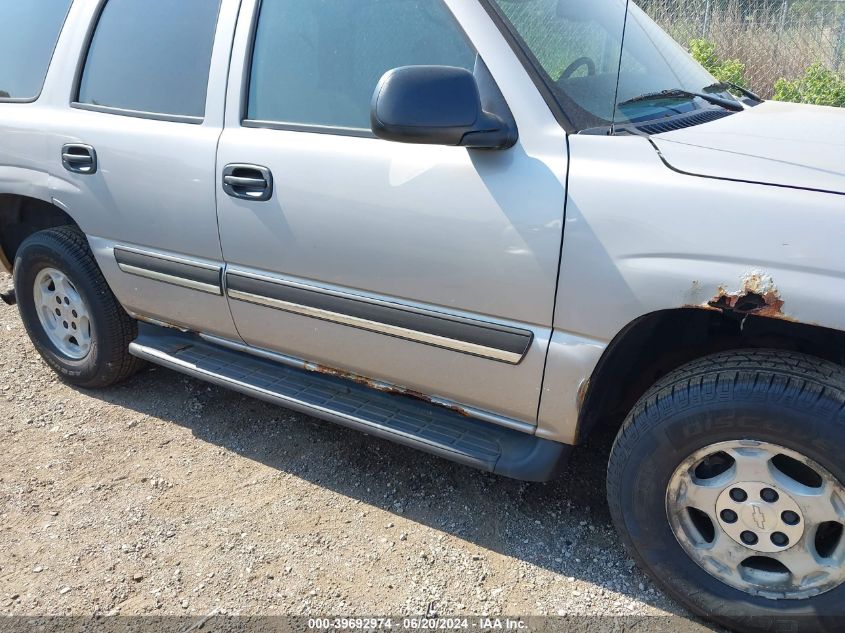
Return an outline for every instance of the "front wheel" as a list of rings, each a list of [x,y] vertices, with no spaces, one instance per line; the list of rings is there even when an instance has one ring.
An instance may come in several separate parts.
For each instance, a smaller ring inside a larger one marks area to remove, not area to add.
[[[718,354],[700,359],[666,376],[641,398],[628,417],[614,444],[608,470],[608,494],[612,517],[628,550],[661,588],[694,611],[739,631],[841,631],[845,605],[845,430],[845,370],[839,366],[801,354],[769,350],[752,350]]]
[[[14,270],[15,293],[22,320],[33,344],[50,367],[66,382],[85,388],[105,387],[118,383],[136,371],[143,363],[128,353],[128,346],[137,335],[137,325],[117,302],[101,273],[82,233],[71,226],[37,232],[22,243],[16,254]]]

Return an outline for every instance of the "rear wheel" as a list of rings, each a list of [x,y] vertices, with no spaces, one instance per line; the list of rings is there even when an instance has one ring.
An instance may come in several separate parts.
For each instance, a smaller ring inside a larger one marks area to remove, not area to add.
[[[128,353],[128,345],[137,335],[137,325],[118,304],[101,273],[83,235],[73,227],[63,227],[39,232],[29,237],[19,248],[15,258],[14,275],[15,291],[22,320],[35,347],[47,363],[62,379],[77,386],[90,388],[105,387],[120,382],[135,372],[143,363]]]
[[[845,431],[845,372],[840,366],[790,352],[752,350],[719,354],[696,361],[665,377],[638,401],[616,439],[608,469],[608,494],[613,519],[630,553],[664,590],[698,613],[741,631],[772,630],[788,621],[797,630],[840,631],[845,608]]]

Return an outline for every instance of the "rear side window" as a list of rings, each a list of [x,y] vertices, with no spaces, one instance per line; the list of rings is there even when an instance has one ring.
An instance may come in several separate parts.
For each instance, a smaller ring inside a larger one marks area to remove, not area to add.
[[[384,73],[394,68],[407,65],[447,65],[473,69],[476,53],[441,0],[263,0],[255,37],[247,113],[247,119],[296,125],[370,130],[370,102],[376,86]]]
[[[109,0],[103,9],[90,45],[80,85],[78,103],[153,114],[202,118],[204,114],[211,56],[220,0]]]
[[[0,0],[0,99],[11,99],[30,100],[39,96],[61,29],[68,12],[71,0]]]

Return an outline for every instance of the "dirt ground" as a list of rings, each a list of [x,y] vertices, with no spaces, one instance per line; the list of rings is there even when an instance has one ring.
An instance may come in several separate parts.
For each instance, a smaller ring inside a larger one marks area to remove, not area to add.
[[[579,450],[561,480],[548,484],[527,484],[488,475],[267,404],[154,367],[116,388],[95,392],[80,391],[57,381],[31,346],[15,308],[1,306],[0,317],[0,613],[7,615],[257,615],[491,614],[496,615],[681,615],[674,628],[692,632],[710,630],[660,593],[624,553],[612,527],[604,498],[605,437]]]

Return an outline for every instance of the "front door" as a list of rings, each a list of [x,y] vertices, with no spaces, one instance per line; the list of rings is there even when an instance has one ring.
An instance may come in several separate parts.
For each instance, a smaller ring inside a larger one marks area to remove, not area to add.
[[[218,151],[218,214],[230,307],[241,338],[250,345],[312,362],[312,368],[355,374],[530,424],[535,421],[552,316],[564,209],[566,161],[565,138],[531,82],[486,14],[472,1],[415,0],[252,0],[243,7],[234,48],[225,127]],[[369,130],[370,101],[377,82],[386,70],[405,65],[434,64],[473,68],[479,55],[486,62],[514,113],[522,137],[515,147],[502,152],[392,143],[375,138]],[[476,46],[472,29],[480,31]]]

